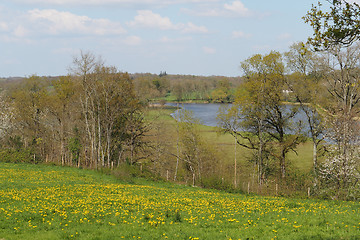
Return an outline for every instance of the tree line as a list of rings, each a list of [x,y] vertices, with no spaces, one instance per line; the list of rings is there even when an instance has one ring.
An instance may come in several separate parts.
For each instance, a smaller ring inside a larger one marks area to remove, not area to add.
[[[232,102],[234,98],[234,90],[238,87],[242,80],[241,77],[205,76],[179,75],[164,74],[162,71],[159,75],[153,74],[130,74],[134,82],[136,92],[141,101],[147,103],[161,100],[164,101],[175,101],[179,102],[190,101],[213,102],[225,103]]]
[[[1,122],[1,133],[2,157],[13,158],[14,162],[24,159],[30,159],[34,162],[40,161],[57,163],[62,165],[83,166],[94,168],[105,167],[113,167],[118,165],[122,162],[127,161],[131,164],[140,156],[138,152],[143,148],[141,138],[147,130],[141,105],[135,93],[133,83],[128,73],[121,73],[114,67],[105,66],[103,62],[92,53],[81,52],[80,56],[75,58],[71,67],[69,75],[51,79],[45,77],[33,76],[26,78],[19,82],[6,87],[1,93],[1,99],[3,107]]]

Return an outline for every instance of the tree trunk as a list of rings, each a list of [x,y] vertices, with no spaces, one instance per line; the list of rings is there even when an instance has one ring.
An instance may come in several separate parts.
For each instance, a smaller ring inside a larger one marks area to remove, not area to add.
[[[237,188],[237,137],[235,137],[234,153],[234,187]]]
[[[317,147],[316,140],[313,140],[313,170],[315,178],[315,184],[317,181]]]
[[[178,168],[179,164],[179,153],[180,155],[179,151],[180,153],[179,148],[179,126],[178,119],[176,119],[177,123],[177,141],[176,146],[177,150],[177,154],[176,158],[177,158],[176,164],[174,177],[174,181],[176,181],[177,177]],[[179,104],[177,104],[177,108],[179,108]]]

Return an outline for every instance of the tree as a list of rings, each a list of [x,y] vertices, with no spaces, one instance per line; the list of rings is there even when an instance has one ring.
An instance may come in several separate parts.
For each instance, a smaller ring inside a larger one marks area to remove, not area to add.
[[[179,114],[177,119],[179,126],[178,132],[179,136],[179,159],[181,159],[184,165],[186,172],[190,173],[187,179],[192,178],[192,184],[193,186],[201,184],[204,177],[208,177],[213,175],[217,167],[217,161],[214,156],[213,149],[203,138],[200,133],[199,127],[199,121],[193,117],[192,112],[183,109],[177,113]]]
[[[200,124],[197,120],[193,118],[191,112],[184,110],[178,111],[179,117],[179,133],[180,137],[181,149],[182,160],[184,161],[186,169],[191,172],[193,179],[193,187],[196,182],[196,176],[201,181],[201,176],[202,160],[200,154],[200,135],[196,124]]]
[[[14,104],[15,124],[18,132],[14,134],[20,134],[25,145],[25,148],[31,146],[38,148],[44,144],[38,144],[44,142],[40,140],[47,134],[44,134],[44,125],[42,119],[44,116],[44,103],[45,105],[44,96],[46,95],[44,79],[40,77],[36,76],[32,76],[25,79],[21,86],[18,87],[14,92],[10,93],[12,100],[13,98]]]
[[[95,57],[92,53],[87,53],[81,52],[80,57],[74,59],[74,65],[72,69],[74,80],[79,86],[79,99],[82,118],[83,132],[87,135],[82,137],[85,148],[90,148],[90,154],[87,153],[87,149],[85,149],[86,156],[89,160],[89,164],[94,167],[110,167],[117,163],[118,165],[124,156],[124,152],[130,147],[130,164],[135,163],[134,154],[140,145],[141,139],[146,131],[143,121],[141,110],[141,105],[135,94],[134,88],[132,80],[128,74],[119,72],[115,67],[108,67],[104,65],[100,58]]]
[[[246,139],[245,143],[238,141],[238,144],[254,151],[258,168],[259,185],[266,179],[265,168],[268,164],[269,157],[275,158],[279,163],[280,178],[284,179],[286,175],[286,156],[289,151],[295,151],[296,147],[303,139],[299,131],[289,134],[292,127],[292,120],[298,110],[295,108],[288,109],[288,106],[282,104],[284,85],[285,87],[284,68],[280,52],[272,52],[266,55],[262,55],[258,54],[251,57],[240,64],[245,74],[246,79],[239,89],[236,95],[235,102],[231,110],[226,114],[230,115],[225,117],[220,122],[220,126],[227,132],[241,139]]]
[[[335,0],[326,2],[330,2],[330,11],[326,12],[321,9],[322,5],[318,2],[318,6],[313,6],[304,18],[305,22],[310,24],[314,29],[313,37],[308,40],[315,50],[323,50],[322,54],[323,58],[322,65],[325,80],[325,84],[328,94],[322,106],[326,109],[326,125],[329,126],[327,130],[327,138],[334,142],[333,147],[323,166],[326,177],[326,188],[331,184],[337,183],[331,187],[338,188],[338,193],[352,186],[356,185],[359,179],[352,174],[350,170],[356,168],[358,164],[357,153],[358,137],[358,125],[356,119],[359,109],[360,94],[359,89],[359,45],[354,45],[360,38],[360,6],[355,2],[351,2],[344,0]],[[344,169],[340,175],[338,169],[340,168]],[[334,181],[327,181],[333,176]],[[348,176],[352,176],[350,180]]]
[[[181,85],[178,81],[173,87],[172,91],[174,95],[175,96],[177,101],[179,101],[183,100],[184,96],[184,89],[182,85],[182,83]]]
[[[230,84],[229,80],[225,79],[218,81],[216,89],[213,90],[211,94],[212,100],[215,102],[221,102],[219,103],[229,102],[231,98],[230,87],[231,87]]]
[[[305,22],[309,24],[313,29],[313,36],[308,39],[308,42],[317,50],[326,50],[336,46],[344,46],[346,47],[350,45],[354,42],[360,39],[360,6],[355,2],[350,2],[346,0],[326,0],[330,5],[329,11],[322,11],[322,4],[319,2],[317,6],[313,5],[311,9],[303,18]]]
[[[76,118],[75,114],[72,114],[74,110],[74,105],[78,102],[76,98],[76,94],[75,83],[71,80],[70,76],[64,76],[53,82],[54,92],[47,92],[46,97],[46,102],[44,107],[46,108],[48,112],[47,116],[48,120],[48,127],[54,131],[55,131],[57,135],[60,142],[60,154],[61,164],[65,166],[66,160],[66,143],[69,139],[72,126]],[[53,142],[57,142],[55,138]]]
[[[100,135],[103,152],[101,157],[102,165],[111,166],[119,160],[114,155],[118,156],[117,151],[119,145],[125,145],[126,139],[132,138],[133,134],[128,134],[126,127],[132,124],[132,132],[142,129],[143,123],[142,119],[133,117],[137,114],[141,115],[141,106],[135,94],[132,81],[127,73],[119,73],[115,67],[103,67],[97,70],[98,78],[96,83],[97,91],[99,95],[99,120],[102,131],[99,135]],[[144,133],[144,131],[140,131],[137,136],[140,140]]]
[[[135,79],[135,83],[134,81],[136,92],[137,98],[139,98],[142,102],[147,103],[156,98],[161,96],[160,92],[159,91],[156,87],[157,83],[156,79],[154,84],[153,80],[148,76],[143,76]]]
[[[321,185],[320,194],[335,199],[340,199],[355,200],[359,198],[360,194],[359,189],[360,185],[359,182],[360,178],[359,165],[360,160],[359,157],[359,150],[356,148],[352,148],[352,151],[347,154],[347,156],[338,153],[336,149],[331,149],[330,154],[324,162],[320,167],[319,172],[319,178]],[[349,159],[344,159],[346,157]]]
[[[79,132],[78,128],[75,128],[74,130],[74,134],[75,133],[73,137],[69,138],[68,144],[67,146],[71,153],[71,162],[76,164],[79,168],[80,166],[80,154],[82,146],[81,143]]]
[[[77,81],[79,85],[79,100],[81,104],[82,113],[85,125],[85,130],[87,135],[86,140],[86,147],[90,146],[90,156],[85,155],[85,158],[88,158],[90,166],[95,166],[97,169],[98,164],[101,159],[101,127],[99,119],[100,115],[100,107],[99,96],[97,91],[96,82],[96,71],[102,67],[103,63],[100,58],[97,58],[93,53],[80,51],[80,57],[74,57],[73,61],[73,65],[70,69],[72,76],[75,78],[74,81]],[[86,149],[85,152],[89,152]]]
[[[322,106],[326,109],[327,138],[333,142],[333,147],[326,161],[331,161],[331,159],[336,159],[335,163],[339,164],[343,168],[349,169],[356,168],[359,159],[355,158],[359,142],[358,134],[359,132],[357,116],[359,112],[360,94],[360,84],[359,71],[358,67],[360,63],[360,45],[354,45],[343,49],[334,47],[323,54],[323,63],[322,65],[324,74],[325,84],[328,93]],[[344,178],[337,185],[340,191],[348,188],[350,184],[356,183],[358,179],[353,177],[351,183],[346,179],[351,175],[340,175]]]
[[[14,114],[14,109],[11,102],[9,100],[4,92],[0,92],[0,103],[2,107],[1,106],[0,115],[0,139],[4,139],[5,135],[6,136],[13,126]]]
[[[240,142],[238,138],[238,133],[241,128],[241,120],[243,117],[241,114],[241,108],[238,104],[235,108],[235,104],[233,104],[231,108],[226,105],[221,106],[217,115],[218,125],[220,128],[220,133],[228,133],[233,136],[235,141],[234,146],[234,187],[237,188],[237,144],[246,147],[244,148],[257,149],[254,147],[250,147],[247,145]],[[258,174],[259,178],[259,184],[261,185],[263,177],[263,171],[259,168]],[[242,138],[246,138],[245,135],[247,133],[241,133]],[[252,142],[250,139],[249,141],[250,145]]]
[[[301,42],[291,45],[289,51],[284,54],[288,67],[292,74],[286,79],[287,86],[290,88],[297,101],[300,105],[301,110],[305,113],[308,126],[313,145],[313,171],[315,179],[315,184],[317,183],[318,167],[318,152],[324,149],[324,145],[321,145],[324,139],[324,128],[323,119],[318,110],[319,106],[318,106],[322,90],[321,84],[321,77],[319,73],[319,60],[312,51],[310,51],[309,46]]]

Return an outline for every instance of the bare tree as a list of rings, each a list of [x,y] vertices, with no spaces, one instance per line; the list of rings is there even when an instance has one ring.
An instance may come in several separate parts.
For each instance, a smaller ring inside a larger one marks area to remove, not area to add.
[[[321,115],[318,110],[319,106],[318,106],[322,90],[326,90],[321,85],[321,77],[319,65],[319,57],[309,49],[309,46],[300,42],[292,45],[289,51],[284,54],[287,64],[287,66],[291,73],[286,79],[286,83],[296,100],[300,105],[301,110],[305,113],[311,139],[313,143],[313,171],[316,185],[317,181],[318,169],[318,159],[319,155],[318,152],[324,150],[322,143],[324,139],[324,123]]]

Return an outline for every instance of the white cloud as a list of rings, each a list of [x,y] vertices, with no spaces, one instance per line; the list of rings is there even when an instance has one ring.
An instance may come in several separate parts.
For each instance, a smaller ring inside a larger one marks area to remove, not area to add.
[[[183,23],[175,24],[167,17],[163,17],[159,14],[154,13],[150,10],[141,10],[137,11],[138,15],[134,17],[133,21],[128,22],[128,26],[132,27],[136,27],[151,28],[163,30],[178,30],[182,32],[183,33],[207,33],[208,29],[204,26],[198,26],[190,22],[189,22],[185,24]]]
[[[187,24],[182,27],[182,32],[187,33],[208,33],[208,29],[204,26],[197,26],[194,24],[190,22],[187,23]]]
[[[32,24],[32,29],[48,34],[53,35],[66,34],[68,33],[75,34],[96,35],[121,34],[126,32],[119,23],[115,22],[105,19],[92,19],[86,16],[81,16],[73,14],[69,12],[62,12],[52,9],[43,10],[35,9],[28,12],[28,17]]]
[[[5,22],[0,22],[0,31],[8,31],[9,28],[7,23]]]
[[[215,54],[216,53],[216,49],[208,47],[203,47],[202,49],[204,53],[209,54]]]
[[[191,37],[187,37],[177,38],[170,38],[166,36],[163,36],[159,41],[162,43],[176,43],[190,41],[194,38]]]
[[[128,36],[128,37],[124,39],[124,43],[127,45],[134,46],[140,45],[142,43],[142,39],[140,37],[136,36]]]
[[[24,27],[21,25],[20,25],[16,27],[13,32],[12,32],[15,37],[19,37],[20,38],[26,36],[28,34],[28,30]]]
[[[232,34],[232,38],[237,39],[248,39],[252,37],[252,35],[248,33],[245,33],[241,31],[233,31]]]
[[[169,18],[165,17],[161,17],[161,15],[153,13],[151,10],[139,10],[137,16],[135,16],[134,21],[129,22],[128,25],[131,26],[136,26],[148,28],[158,28],[163,30],[176,29],[177,27],[173,24]]]
[[[85,16],[76,15],[72,13],[59,11],[52,9],[41,10],[37,9],[30,10],[25,12],[6,10],[0,10],[0,42],[9,43],[34,44],[40,44],[39,42],[46,39],[46,37],[58,37],[74,39],[74,37],[102,37],[102,41],[105,37],[109,37],[113,38],[117,36],[123,37],[126,32],[119,22],[111,21],[107,19],[95,19]],[[7,14],[1,14],[5,12]]]
[[[50,9],[41,10],[37,9],[33,9],[26,12],[13,12],[8,14],[0,19],[0,32],[7,34],[1,37],[3,41],[15,41],[19,40],[26,41],[39,37],[48,36],[68,36],[72,37],[77,36],[110,36],[124,34],[126,31],[119,22],[111,21],[107,19],[95,19],[85,16],[76,15],[72,13]]]
[[[161,38],[160,41],[160,42],[165,43],[170,43],[174,41],[168,37],[165,36]]]
[[[245,17],[250,15],[250,10],[247,8],[245,6],[241,1],[235,1],[231,3],[233,4],[224,4],[224,9],[237,15]]]
[[[182,11],[188,14],[197,16],[216,17],[248,17],[253,15],[252,11],[251,11],[247,8],[245,6],[241,1],[235,0],[237,1],[234,1],[230,4],[224,4],[224,5],[211,8],[203,8],[195,10],[189,9],[182,9]]]

